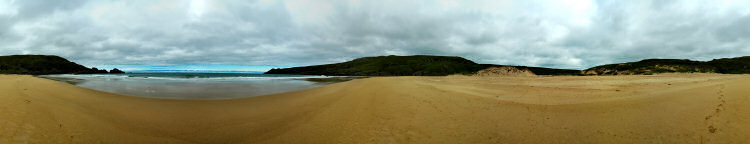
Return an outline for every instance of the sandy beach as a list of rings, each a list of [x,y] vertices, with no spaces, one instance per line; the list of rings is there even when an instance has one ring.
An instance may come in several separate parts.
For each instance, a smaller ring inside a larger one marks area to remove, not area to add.
[[[144,98],[107,93],[83,88],[62,82],[22,75],[0,75],[0,143],[697,143],[750,143],[750,75],[690,74],[663,74],[644,76],[478,77],[464,76],[426,77],[379,77],[353,80],[305,90],[247,98],[226,100],[173,100]]]

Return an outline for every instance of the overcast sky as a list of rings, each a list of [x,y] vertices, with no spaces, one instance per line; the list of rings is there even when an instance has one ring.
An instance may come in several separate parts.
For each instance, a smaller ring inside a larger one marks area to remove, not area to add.
[[[364,56],[397,55],[440,55],[459,56],[481,63],[519,65],[582,69],[602,64],[632,61],[648,58],[674,58],[700,60],[750,55],[750,0],[715,0],[693,1],[655,0],[641,1],[635,0],[601,1],[579,0],[557,0],[553,1],[523,0],[514,1],[496,0],[435,0],[419,1],[397,0],[262,0],[258,1],[240,0],[131,0],[124,1],[106,0],[97,1],[75,0],[0,0],[0,55],[23,54],[45,54],[58,55],[88,66],[117,65],[168,65],[191,64],[264,65],[308,65],[341,62]]]

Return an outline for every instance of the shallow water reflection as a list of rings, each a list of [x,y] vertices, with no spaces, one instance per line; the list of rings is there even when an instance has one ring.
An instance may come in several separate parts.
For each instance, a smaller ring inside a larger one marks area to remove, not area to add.
[[[80,77],[74,77],[83,80],[76,83],[76,85],[96,90],[120,94],[143,97],[155,98],[178,99],[229,99],[265,95],[292,91],[311,88],[328,84],[330,83],[319,83],[301,80],[291,79],[248,79],[236,80],[194,79],[173,80],[157,79],[139,78],[117,77]]]

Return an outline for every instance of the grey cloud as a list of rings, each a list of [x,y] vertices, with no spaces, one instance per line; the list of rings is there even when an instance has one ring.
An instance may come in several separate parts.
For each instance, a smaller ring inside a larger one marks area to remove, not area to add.
[[[277,1],[273,0],[255,1],[205,1],[205,5],[195,5],[188,1],[35,1],[15,1],[11,3],[18,13],[14,15],[0,15],[0,39],[5,45],[0,46],[0,54],[55,54],[91,66],[121,64],[240,64],[263,65],[307,65],[340,62],[364,56],[433,54],[461,56],[482,63],[539,66],[580,69],[602,64],[631,61],[647,58],[683,58],[705,60],[716,58],[750,55],[750,28],[750,12],[739,3],[726,4],[679,1],[574,1],[560,4],[555,1],[515,1],[509,4],[496,1],[458,1],[444,4],[436,1],[408,1],[399,3],[376,1]],[[591,2],[590,7],[575,7],[587,4],[573,2]]]
[[[729,21],[729,23],[722,27],[721,27],[714,33],[718,39],[724,41],[724,42],[728,42],[747,41],[750,37],[750,15],[745,15],[740,18]]]
[[[21,1],[16,1],[18,7],[18,12],[20,17],[25,18],[34,18],[40,16],[46,15],[52,13],[56,11],[68,11],[77,8],[87,1],[85,0],[73,0],[57,1],[51,0],[53,1],[47,0],[25,0]]]

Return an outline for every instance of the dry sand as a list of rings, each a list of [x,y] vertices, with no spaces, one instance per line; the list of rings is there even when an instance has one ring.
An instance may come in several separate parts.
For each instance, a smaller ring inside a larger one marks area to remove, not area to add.
[[[60,82],[28,76],[0,75],[0,143],[304,143],[750,143],[750,75],[668,74],[649,76],[532,77],[481,77],[459,76],[437,77],[380,77],[354,80],[306,90],[265,96],[230,100],[161,100],[118,95],[91,90]]]

